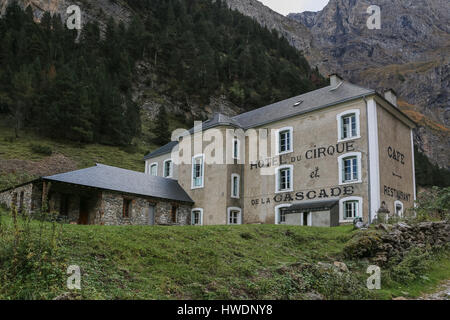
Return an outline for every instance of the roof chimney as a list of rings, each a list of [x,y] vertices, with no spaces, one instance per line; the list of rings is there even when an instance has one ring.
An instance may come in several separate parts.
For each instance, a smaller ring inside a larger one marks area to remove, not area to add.
[[[388,89],[384,94],[385,99],[395,106],[398,107],[397,100],[397,96],[396,92],[392,89]]]
[[[343,80],[338,74],[334,73],[329,76],[330,78],[330,86],[334,88],[336,88]]]

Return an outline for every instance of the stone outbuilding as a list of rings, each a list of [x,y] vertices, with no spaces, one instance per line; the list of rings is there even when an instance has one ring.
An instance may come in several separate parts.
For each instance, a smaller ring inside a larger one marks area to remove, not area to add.
[[[41,178],[23,185],[0,192],[0,203],[10,207],[15,206],[19,213],[26,214],[35,212],[41,209],[43,202],[50,212],[56,212],[70,223],[106,225],[186,225],[191,224],[191,212],[193,201],[175,180],[152,176],[142,173],[99,164],[97,166],[71,172]]]

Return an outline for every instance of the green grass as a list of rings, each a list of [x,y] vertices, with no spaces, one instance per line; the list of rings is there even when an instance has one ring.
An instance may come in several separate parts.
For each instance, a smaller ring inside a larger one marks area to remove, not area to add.
[[[54,260],[48,262],[47,273],[38,272],[33,265],[26,275],[5,277],[0,287],[0,299],[51,299],[68,291],[66,287],[66,268],[70,265],[79,265],[82,272],[81,290],[73,297],[83,299],[302,299],[307,292],[316,291],[331,299],[365,299],[369,298],[388,299],[399,295],[400,291],[407,291],[412,295],[430,290],[441,280],[450,278],[449,254],[434,263],[426,274],[430,281],[405,284],[391,284],[379,292],[370,292],[365,288],[367,261],[345,261],[351,270],[344,278],[335,277],[333,273],[313,272],[295,267],[300,263],[315,266],[320,262],[332,263],[337,260],[343,261],[342,249],[354,233],[351,226],[332,228],[317,228],[271,225],[215,226],[200,227],[98,226],[63,225],[57,248],[51,255]],[[12,244],[12,220],[4,214],[1,218],[3,225],[3,235],[0,227],[0,247],[6,248]],[[44,237],[49,237],[52,224],[33,221],[31,225],[32,245],[36,251],[39,230],[43,229]],[[0,273],[8,274],[7,269],[3,270],[0,262]]]
[[[0,126],[0,158],[5,159],[17,159],[35,161],[39,161],[44,159],[48,156],[34,152],[32,146],[37,144],[50,147],[53,153],[59,153],[75,161],[80,168],[91,166],[100,163],[121,167],[134,170],[142,171],[144,166],[143,161],[143,157],[145,152],[142,148],[130,153],[126,151],[122,148],[97,144],[84,144],[82,145],[65,141],[57,141],[44,138],[37,135],[31,132],[21,132],[20,137],[15,140],[13,130],[9,128]]]
[[[64,225],[55,259],[61,275],[65,275],[65,268],[69,265],[80,265],[82,272],[82,283],[81,298],[88,299],[226,299],[251,298],[276,298],[280,293],[277,288],[274,293],[269,289],[263,294],[253,293],[252,288],[264,286],[272,280],[265,273],[271,274],[281,267],[297,262],[332,261],[331,257],[339,255],[345,243],[353,233],[351,227],[327,228],[314,228],[267,225],[220,226],[200,227],[93,226]],[[60,284],[49,285],[50,290],[39,293],[39,297],[52,298],[66,291],[64,276]],[[39,228],[39,222],[32,222],[32,232],[37,235]],[[11,219],[3,217],[3,223],[11,226]],[[0,298],[12,298],[6,295],[5,288],[0,294]]]
[[[381,299],[389,299],[397,297],[416,298],[424,294],[436,292],[436,290],[443,281],[450,279],[450,251],[444,251],[436,256],[430,263],[429,267],[425,274],[424,274],[414,281],[405,284],[395,282],[389,283],[379,291],[377,292],[377,296]]]

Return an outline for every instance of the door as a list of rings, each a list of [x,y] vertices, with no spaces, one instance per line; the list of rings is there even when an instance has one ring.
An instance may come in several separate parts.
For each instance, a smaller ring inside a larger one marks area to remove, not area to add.
[[[82,225],[86,225],[88,224],[89,216],[89,211],[88,200],[83,198],[81,198],[80,201],[80,208],[79,219],[78,224]]]
[[[312,217],[312,213],[310,212],[303,212],[301,221],[301,225],[304,226],[312,226],[312,223],[311,219]]]
[[[149,221],[149,225],[155,225],[155,205],[150,204],[149,206],[148,213]]]

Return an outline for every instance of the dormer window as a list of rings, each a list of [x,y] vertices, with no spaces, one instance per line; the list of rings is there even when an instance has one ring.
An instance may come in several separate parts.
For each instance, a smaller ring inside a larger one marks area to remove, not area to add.
[[[292,126],[287,128],[283,128],[278,130],[277,139],[278,150],[278,155],[289,153],[293,151],[293,130]]]

